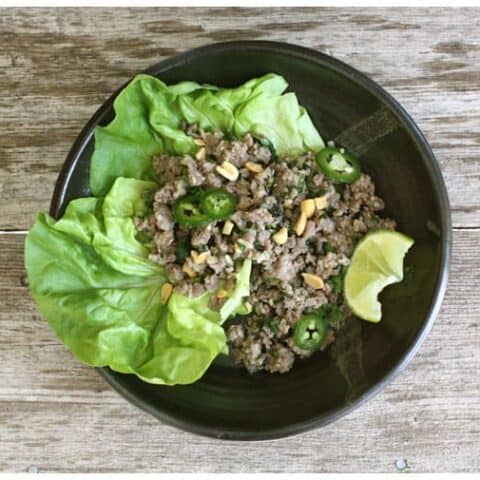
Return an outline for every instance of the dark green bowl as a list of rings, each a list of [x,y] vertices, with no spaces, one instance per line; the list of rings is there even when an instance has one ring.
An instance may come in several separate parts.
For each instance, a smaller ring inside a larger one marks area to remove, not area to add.
[[[254,440],[282,437],[324,425],[349,412],[380,391],[407,365],[427,335],[439,310],[447,282],[451,242],[451,223],[447,193],[438,164],[427,142],[416,125],[401,106],[378,85],[359,72],[333,58],[311,50],[287,44],[254,41],[216,44],[196,49],[166,60],[150,68],[145,72],[157,76],[167,83],[190,80],[225,86],[235,86],[248,79],[270,72],[282,74],[308,111],[324,139],[335,139],[359,155],[363,169],[373,177],[379,194],[386,202],[386,214],[397,219],[399,230],[413,237],[416,243],[406,258],[406,278],[403,283],[388,287],[382,294],[384,318],[380,324],[372,324],[351,318],[349,330],[329,352],[319,353],[306,361],[297,362],[293,370],[285,375],[249,374],[222,358],[216,361],[201,380],[190,386],[163,387],[146,384],[132,375],[118,374],[106,368],[98,370],[116,390],[133,403],[167,423],[197,433],[225,439]],[[59,216],[69,199],[89,195],[88,172],[93,145],[93,131],[96,124],[104,125],[112,119],[114,94],[95,114],[82,131],[69,154],[58,181],[51,205],[51,215]]]

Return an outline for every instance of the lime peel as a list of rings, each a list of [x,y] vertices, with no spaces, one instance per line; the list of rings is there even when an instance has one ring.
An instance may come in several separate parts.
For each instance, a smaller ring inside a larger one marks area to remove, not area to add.
[[[358,243],[353,254],[350,265],[346,273],[344,283],[345,300],[355,315],[364,320],[378,323],[381,319],[381,305],[378,299],[378,295],[387,285],[403,281],[403,259],[414,242],[411,238],[399,232],[387,230],[378,230],[367,235]]]

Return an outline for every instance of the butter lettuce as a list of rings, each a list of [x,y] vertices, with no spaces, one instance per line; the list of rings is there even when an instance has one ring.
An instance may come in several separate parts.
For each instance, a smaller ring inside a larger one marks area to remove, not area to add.
[[[215,312],[209,308],[210,292],[194,300],[174,292],[167,305],[162,304],[160,292],[166,278],[162,268],[148,260],[149,246],[137,241],[133,218],[147,213],[150,195],[156,185],[152,182],[118,178],[104,198],[82,198],[70,202],[62,218],[57,221],[42,212],[26,238],[25,261],[31,292],[42,313],[58,336],[69,348],[78,359],[89,365],[100,367],[107,366],[118,372],[135,374],[149,382],[168,385],[192,383],[200,378],[217,355],[228,352],[225,334],[221,324],[233,312],[241,310],[243,297],[249,294],[250,261],[246,261],[238,274],[238,280],[226,303],[228,311]]]
[[[148,259],[151,246],[138,240],[133,218],[148,213],[158,181],[152,168],[152,156],[162,152],[181,154],[194,153],[198,147],[181,128],[183,122],[196,123],[205,130],[219,129],[238,138],[248,132],[260,137],[267,137],[279,155],[299,154],[309,150],[319,151],[324,145],[310,118],[293,93],[285,93],[288,84],[280,75],[268,74],[230,89],[188,82],[168,86],[153,76],[139,75],[116,97],[114,104],[115,116],[112,122],[95,130],[95,147],[90,166],[90,186],[94,197],[76,199],[69,203],[62,218],[56,220],[41,212],[25,241],[25,263],[31,292],[42,313],[58,336],[80,361],[96,367],[107,366],[118,372],[134,374],[148,382],[167,385],[192,383],[201,377],[218,354],[229,352],[222,322],[235,315],[249,313],[244,299],[249,295],[251,261],[247,259],[237,273],[236,283],[219,312],[209,309],[212,291],[192,300],[174,291],[166,306],[161,301],[161,289],[166,280],[164,269]]]
[[[238,137],[250,132],[260,137],[267,137],[279,155],[301,154],[309,150],[318,151],[325,146],[305,109],[299,105],[294,93],[284,93],[288,85],[283,77],[272,73],[250,80],[239,87],[228,89],[188,82],[168,86],[155,77],[143,74],[136,77],[114,100],[115,119],[105,127],[97,127],[95,131],[95,150],[91,161],[90,186],[94,195],[105,194],[117,177],[126,177],[147,180],[156,180],[151,165],[152,155],[164,152],[179,154],[194,153],[198,147],[181,129],[182,122],[195,123],[207,130],[218,129]]]

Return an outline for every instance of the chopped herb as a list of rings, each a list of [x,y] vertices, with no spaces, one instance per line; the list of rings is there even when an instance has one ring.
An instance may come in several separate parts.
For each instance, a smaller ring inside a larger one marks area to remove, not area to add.
[[[225,134],[224,132],[224,137],[223,137],[226,141],[231,142],[235,141],[236,139],[232,132],[226,132]]]
[[[334,208],[330,206],[325,209],[324,210],[326,216],[332,216],[333,212],[334,212]]]
[[[373,215],[369,222],[369,228],[378,228],[380,222],[380,218],[378,215],[374,214]]]
[[[270,349],[272,350],[268,350],[270,351],[268,352],[270,356],[276,359],[280,358],[279,357],[279,353],[277,349]]]
[[[321,307],[316,311],[317,315],[321,316],[327,320],[330,326],[337,326],[344,318],[344,314],[340,308],[336,304],[327,303]]]
[[[261,326],[264,327],[268,328],[272,333],[277,333],[279,328],[280,322],[280,318],[276,317],[275,318],[271,318],[265,319],[261,322]]]
[[[299,177],[298,181],[295,187],[294,188],[297,192],[301,193],[305,192],[306,188],[306,185],[305,174],[300,174]]]
[[[308,175],[310,176],[306,177],[305,182],[308,194],[312,196],[319,196],[321,195],[320,190],[313,182],[313,175]]]
[[[176,239],[175,244],[175,251],[176,263],[183,264],[187,258],[190,254],[191,247],[189,239],[186,237],[181,237]]]
[[[273,190],[274,178],[273,176],[269,178],[268,178],[264,185],[264,186],[266,193],[270,195],[272,192]]]
[[[149,213],[154,211],[153,210],[153,204],[155,196],[157,189],[146,190],[142,195],[142,198],[144,201],[147,206],[148,204],[148,209]]]
[[[247,247],[245,243],[242,239],[238,239],[237,242],[238,248],[239,248],[241,252],[243,252],[245,251]]]
[[[343,292],[343,283],[345,271],[345,267],[342,267],[340,271],[337,275],[330,277],[329,281],[331,285],[333,293],[340,294]]]
[[[282,222],[284,214],[282,205],[278,202],[276,202],[270,207],[269,211],[276,221],[277,222]]]
[[[310,252],[311,252],[315,251],[317,243],[317,239],[314,237],[310,237],[306,242],[307,247]]]
[[[141,230],[136,233],[135,238],[138,241],[142,243],[147,244],[151,242],[153,238],[152,234],[149,233]]]
[[[268,284],[266,285],[274,286],[279,284],[279,280],[274,278],[268,278],[264,281]]]
[[[328,242],[325,242],[323,246],[323,249],[325,253],[336,253],[337,251],[335,247]]]
[[[185,181],[188,185],[190,183],[189,180],[188,172],[188,168],[185,165],[181,165],[181,179]]]
[[[261,252],[265,251],[265,247],[258,241],[255,241],[254,244],[255,249],[260,252]]]
[[[272,161],[274,161],[278,160],[278,156],[276,152],[275,148],[272,143],[268,138],[264,137],[260,138],[258,138],[259,142],[270,151]]]

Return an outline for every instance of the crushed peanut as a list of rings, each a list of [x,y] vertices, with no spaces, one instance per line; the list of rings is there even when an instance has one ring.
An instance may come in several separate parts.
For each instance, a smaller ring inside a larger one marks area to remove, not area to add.
[[[222,164],[216,167],[216,171],[225,178],[231,181],[235,181],[237,180],[239,176],[239,171],[234,165],[227,161],[224,161]]]
[[[227,220],[224,224],[222,231],[223,234],[228,236],[229,235],[232,233],[234,225],[230,220]]]
[[[321,210],[327,207],[328,205],[328,195],[324,195],[320,197],[316,197],[314,200],[316,209],[319,210]]]
[[[205,146],[205,142],[204,140],[200,138],[196,138],[195,140],[194,138],[194,143],[199,146]]]
[[[275,233],[272,237],[272,238],[278,245],[282,245],[286,243],[288,239],[288,231],[286,227],[283,227]]]
[[[190,278],[192,278],[196,276],[196,272],[187,264],[185,263],[182,267],[182,271],[186,273]]]
[[[191,251],[191,256],[193,260],[193,262],[197,264],[201,264],[205,263],[208,256],[209,256],[209,252],[207,251],[200,253],[199,253],[194,250]]]
[[[226,297],[227,297],[228,293],[226,290],[219,290],[216,294],[217,298],[222,299]]]
[[[164,283],[161,289],[160,297],[163,304],[167,303],[173,291],[173,285],[167,282],[168,283]]]
[[[245,168],[250,171],[254,173],[260,173],[264,171],[263,166],[257,163],[249,161],[248,160],[245,164]]]
[[[301,212],[301,213],[295,225],[294,229],[297,236],[301,236],[303,233],[305,229],[307,220],[307,217],[304,212]]]
[[[321,277],[318,276],[313,274],[307,273],[303,273],[302,275],[304,280],[306,284],[315,289],[320,289],[324,288],[324,283]]]
[[[206,151],[204,147],[202,147],[196,152],[195,157],[198,161],[204,161],[206,157]]]
[[[307,218],[311,218],[314,214],[315,210],[315,203],[314,199],[306,199],[301,202],[301,212],[305,214]]]

